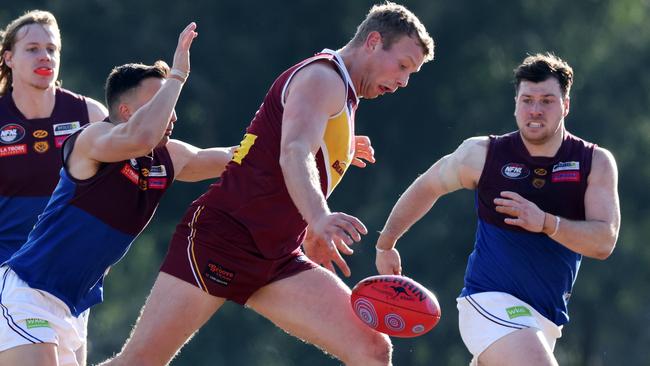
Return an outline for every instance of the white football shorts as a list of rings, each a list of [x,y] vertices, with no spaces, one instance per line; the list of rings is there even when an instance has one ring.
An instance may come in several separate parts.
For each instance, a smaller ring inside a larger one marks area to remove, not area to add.
[[[56,297],[46,292],[29,287],[19,276],[6,265],[0,267],[0,309],[2,313],[0,320],[0,352],[17,346],[44,343],[52,343],[57,345],[57,351],[60,366],[79,366],[75,352],[86,344],[87,324],[89,311],[85,311],[78,317],[72,316],[67,305]]]
[[[536,328],[542,332],[552,351],[557,339],[561,337],[562,326],[558,326],[537,312],[533,307],[513,296],[503,292],[485,292],[457,298],[457,306],[459,313],[459,327],[461,336],[467,348],[474,357],[470,365],[475,365],[479,355],[497,340],[517,330],[528,328]]]

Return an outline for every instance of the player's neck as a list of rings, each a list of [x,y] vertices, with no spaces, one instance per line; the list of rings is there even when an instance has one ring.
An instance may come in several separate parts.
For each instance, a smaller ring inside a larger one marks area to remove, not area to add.
[[[26,85],[18,88],[14,87],[12,91],[12,98],[16,106],[26,119],[49,118],[54,110],[56,92],[55,87],[51,87],[45,90],[35,88],[35,87]]]
[[[354,61],[358,59],[356,55],[359,49],[347,45],[337,51],[342,60],[349,75],[355,89],[359,94],[361,86],[360,75],[358,68],[359,64]]]
[[[522,136],[522,141],[528,152],[530,156],[537,157],[554,157],[559,150],[566,134],[566,130],[562,127],[558,132],[552,136],[546,141],[540,143],[536,143],[528,140]]]

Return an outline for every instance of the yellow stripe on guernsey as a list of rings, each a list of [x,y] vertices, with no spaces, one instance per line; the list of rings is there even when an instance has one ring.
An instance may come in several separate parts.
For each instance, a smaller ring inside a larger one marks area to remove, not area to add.
[[[327,193],[328,197],[339,182],[352,161],[354,150],[352,125],[353,111],[346,105],[343,111],[336,116],[329,119],[324,135],[323,142],[321,149],[323,155],[326,168],[328,186]]]

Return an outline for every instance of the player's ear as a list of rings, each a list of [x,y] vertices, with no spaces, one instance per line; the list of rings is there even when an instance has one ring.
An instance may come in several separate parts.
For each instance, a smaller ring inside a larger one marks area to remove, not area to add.
[[[4,62],[8,67],[12,68],[12,57],[13,55],[11,51],[9,50],[3,51],[2,58]]]
[[[383,47],[383,42],[382,37],[380,33],[376,31],[371,31],[368,35],[364,44],[365,48],[369,51],[372,52],[379,47]]]
[[[564,115],[562,116],[566,117],[568,115],[570,108],[570,98],[568,95],[567,97],[563,99],[564,109]]]
[[[132,114],[130,110],[130,107],[125,103],[120,103],[118,107],[119,117],[120,115],[121,120],[125,121],[129,120]]]

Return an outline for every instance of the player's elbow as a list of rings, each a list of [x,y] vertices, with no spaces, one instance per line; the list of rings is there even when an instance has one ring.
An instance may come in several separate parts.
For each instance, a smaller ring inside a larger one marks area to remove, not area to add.
[[[600,244],[597,250],[595,254],[594,252],[593,258],[601,260],[604,260],[610,257],[614,250],[616,246],[616,237],[613,237]]]

